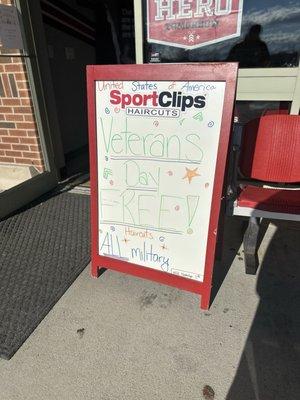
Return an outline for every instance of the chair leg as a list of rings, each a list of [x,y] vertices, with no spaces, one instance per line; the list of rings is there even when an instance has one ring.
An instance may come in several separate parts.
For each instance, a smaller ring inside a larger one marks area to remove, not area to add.
[[[248,226],[245,232],[243,241],[244,249],[245,270],[246,274],[255,275],[259,264],[258,256],[257,252],[258,242],[258,238],[260,226],[260,218],[250,217],[249,221]]]

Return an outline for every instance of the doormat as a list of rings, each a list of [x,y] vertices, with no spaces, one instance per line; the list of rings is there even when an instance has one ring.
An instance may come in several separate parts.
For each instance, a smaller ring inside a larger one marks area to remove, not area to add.
[[[0,223],[0,358],[10,359],[34,330],[90,261],[89,196],[77,194],[62,193],[5,220]]]

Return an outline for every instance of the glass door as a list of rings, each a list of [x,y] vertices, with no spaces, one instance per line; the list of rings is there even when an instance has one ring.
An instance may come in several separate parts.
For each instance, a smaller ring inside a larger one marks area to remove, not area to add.
[[[38,48],[41,43],[39,37],[39,44],[35,41],[36,33],[32,30],[38,28],[38,21],[32,19],[40,15],[37,11],[32,14],[27,1],[14,1],[9,2],[0,0],[0,22],[1,26],[0,61],[0,197],[0,218],[4,217],[55,187],[58,183],[52,141],[53,133],[56,129],[55,122],[55,113],[51,114],[51,108],[46,101],[44,79],[40,71],[41,56],[45,58],[46,48],[42,49]]]

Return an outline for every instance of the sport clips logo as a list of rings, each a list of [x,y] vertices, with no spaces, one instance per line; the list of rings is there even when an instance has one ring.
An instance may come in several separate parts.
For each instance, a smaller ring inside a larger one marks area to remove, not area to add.
[[[200,95],[195,96],[189,95],[184,95],[179,91],[169,92],[171,91],[163,91],[159,93],[156,90],[151,93],[142,93],[144,94],[136,93],[132,94],[126,93],[122,93],[118,90],[111,90],[110,95],[110,104],[118,106],[126,110],[126,115],[139,116],[152,116],[171,117],[176,118],[180,116],[181,112],[184,112],[188,109],[193,107],[199,109],[205,107],[206,103],[205,97]]]

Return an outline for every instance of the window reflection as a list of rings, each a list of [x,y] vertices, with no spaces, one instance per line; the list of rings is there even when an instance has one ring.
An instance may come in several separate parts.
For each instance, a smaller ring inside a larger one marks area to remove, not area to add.
[[[233,46],[229,53],[227,60],[230,61],[238,61],[241,68],[250,67],[267,67],[270,63],[270,56],[268,48],[265,42],[261,40],[260,35],[262,31],[262,25],[256,24],[251,26],[243,41],[238,43]]]
[[[299,65],[300,41],[300,0],[290,0],[283,2],[280,0],[244,0],[241,31],[240,37],[227,40],[195,49],[190,50],[154,43],[149,43],[145,39],[145,62],[151,62],[151,55],[156,54],[155,60],[161,62],[217,61],[235,60],[240,61],[240,68],[263,67],[291,67]],[[144,17],[147,23],[146,6],[146,0],[144,0]],[[147,38],[147,24],[145,22],[145,38]]]
[[[251,120],[259,118],[264,115],[277,114],[289,114],[291,105],[291,102],[283,101],[237,101],[235,104],[235,108],[234,113],[235,121],[240,123],[245,124]]]

